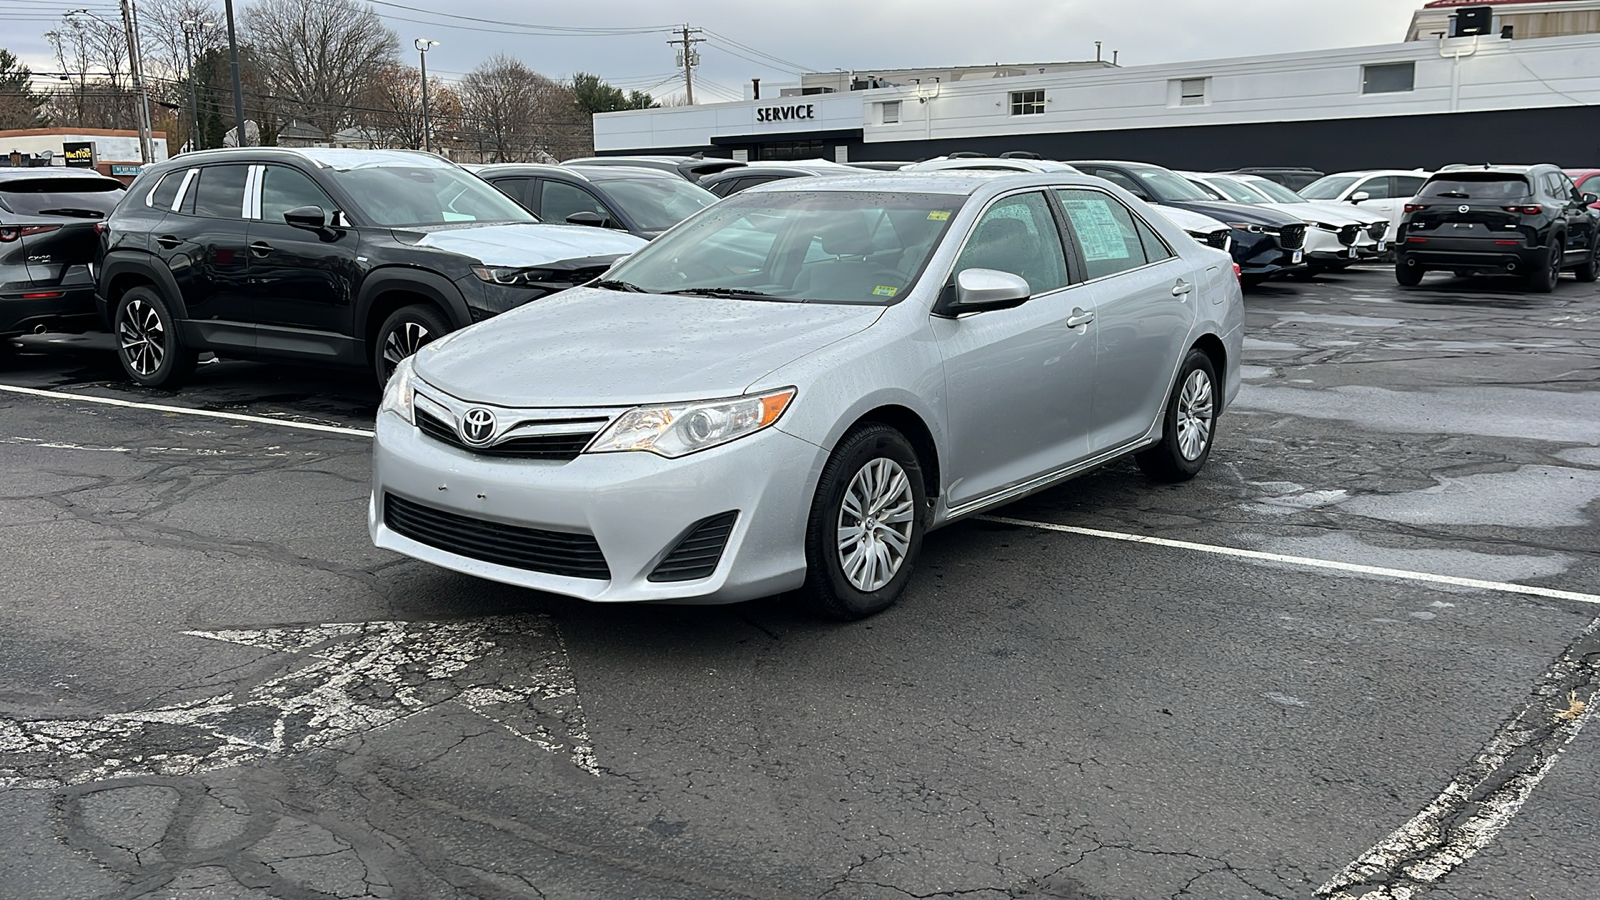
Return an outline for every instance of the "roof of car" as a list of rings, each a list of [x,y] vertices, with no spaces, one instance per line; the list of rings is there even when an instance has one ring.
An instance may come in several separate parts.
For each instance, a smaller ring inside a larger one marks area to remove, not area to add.
[[[991,186],[998,190],[1016,187],[1061,185],[1102,187],[1106,184],[1103,180],[1071,172],[1052,172],[1040,173],[988,170],[954,170],[923,172],[878,172],[863,170],[861,174],[815,179],[780,179],[751,187],[740,194],[797,191],[881,191],[903,193],[925,193],[969,196]]]
[[[582,173],[577,171],[572,167],[561,165],[533,163],[496,163],[471,167],[472,171],[481,177],[514,174],[518,175],[557,174],[575,175],[580,178],[584,177]]]
[[[570,165],[564,164],[558,168],[578,172],[591,181],[603,181],[640,178],[675,180],[682,181],[682,177],[662,169],[639,166],[608,165],[604,166],[592,166],[585,164],[575,163]]]
[[[55,166],[47,167],[28,167],[0,168],[0,180],[16,180],[32,178],[79,178],[105,181],[114,180],[93,170]]]
[[[1434,174],[1469,172],[1474,171],[1513,174],[1526,174],[1536,169],[1554,169],[1559,168],[1551,164],[1451,164],[1443,167]]]
[[[259,146],[222,148],[189,152],[162,162],[160,167],[165,167],[255,158],[300,158],[322,167],[338,169],[350,169],[389,165],[403,165],[411,167],[454,168],[456,164],[438,155],[416,150],[371,150],[348,148],[292,148]]]

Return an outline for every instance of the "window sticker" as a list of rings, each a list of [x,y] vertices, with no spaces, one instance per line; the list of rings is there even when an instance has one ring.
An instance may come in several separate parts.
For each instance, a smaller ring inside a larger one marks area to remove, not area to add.
[[[874,288],[872,292],[873,296],[893,297],[897,294],[898,288],[894,286],[889,286],[879,285]]]
[[[1122,226],[1115,217],[1107,202],[1102,200],[1075,200],[1063,199],[1062,203],[1068,214],[1088,262],[1131,258]]]
[[[927,219],[931,221],[947,221],[950,216],[950,211],[937,210],[928,212]]]

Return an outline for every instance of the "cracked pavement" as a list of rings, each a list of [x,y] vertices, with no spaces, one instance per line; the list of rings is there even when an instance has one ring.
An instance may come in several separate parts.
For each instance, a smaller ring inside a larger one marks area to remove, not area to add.
[[[1497,775],[1436,820],[1435,847],[1446,847],[1533,763],[1554,762],[1486,844],[1427,883],[1374,865],[1350,896],[1588,900],[1600,894],[1600,729],[1577,730],[1594,706],[1593,604],[1259,562],[973,520],[930,535],[909,594],[893,611],[854,626],[815,623],[772,599],[728,607],[596,607],[444,572],[370,548],[365,532],[368,448],[360,437],[0,394],[0,559],[5,561],[0,663],[0,898],[828,898],[1071,898],[1077,900],[1312,897],[1458,783],[1473,785],[1506,728],[1519,735]],[[1499,282],[1432,278],[1413,292],[1376,269],[1250,292],[1244,387],[1204,475],[1183,487],[1154,486],[1123,462],[1003,509],[1005,517],[1595,594],[1600,581],[1600,290],[1565,279],[1553,295],[1525,295]],[[207,364],[177,393],[131,389],[97,337],[42,336],[0,365],[0,383],[342,426],[367,427],[377,398],[361,376],[230,362]]]

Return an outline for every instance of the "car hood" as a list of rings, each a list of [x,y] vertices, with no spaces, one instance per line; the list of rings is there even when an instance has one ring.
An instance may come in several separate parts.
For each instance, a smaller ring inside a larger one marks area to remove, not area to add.
[[[1173,206],[1157,206],[1150,207],[1178,227],[1187,231],[1196,231],[1207,233],[1220,229],[1227,229],[1226,224],[1210,216]]]
[[[1318,216],[1324,214],[1330,216],[1340,215],[1347,219],[1366,224],[1388,221],[1389,217],[1377,211],[1363,208],[1357,205],[1332,202],[1311,201],[1305,204],[1295,204],[1291,206],[1303,207],[1309,210],[1319,210]]]
[[[492,266],[536,266],[560,260],[588,257],[631,254],[647,243],[643,239],[617,230],[581,226],[519,223],[470,227],[443,227],[436,229],[396,229],[396,237],[416,246],[433,248],[462,255]]]
[[[1209,201],[1175,201],[1165,204],[1205,215],[1226,223],[1238,222],[1276,227],[1302,223],[1301,218],[1261,206],[1231,202]]]
[[[630,406],[643,403],[738,396],[759,378],[788,363],[867,328],[883,314],[883,307],[759,301],[624,293],[580,287],[529,304],[432,343],[416,355],[415,372],[425,383],[463,400],[518,407]]]

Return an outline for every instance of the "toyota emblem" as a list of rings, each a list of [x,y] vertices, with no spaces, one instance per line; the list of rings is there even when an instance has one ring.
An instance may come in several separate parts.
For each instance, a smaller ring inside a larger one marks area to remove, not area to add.
[[[1463,213],[1467,213],[1470,211],[1470,207],[1467,205],[1462,205],[1458,207],[1458,212]]]
[[[487,408],[475,407],[466,411],[461,420],[460,431],[463,440],[470,444],[481,445],[490,440],[494,433],[496,425],[496,420],[493,412]]]

